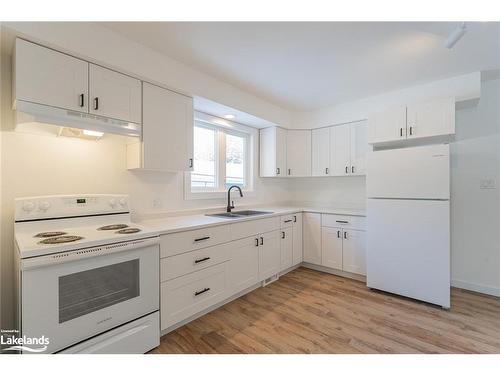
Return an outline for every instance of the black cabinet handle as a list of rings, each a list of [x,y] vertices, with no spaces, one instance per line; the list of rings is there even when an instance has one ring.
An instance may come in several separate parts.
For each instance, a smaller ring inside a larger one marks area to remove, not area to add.
[[[282,237],[280,238],[285,239],[285,233],[286,232],[282,231]]]
[[[207,237],[203,237],[195,239],[193,240],[196,242],[205,240],[210,239],[210,236],[205,236]]]
[[[348,232],[344,231],[344,239],[347,239],[347,233]]]
[[[329,168],[325,168],[325,174],[329,174]]]
[[[209,288],[205,288],[199,291],[196,291],[194,294],[194,296],[197,296],[207,292],[211,289]]]
[[[337,233],[337,237],[340,238],[340,230],[338,230]]]
[[[351,166],[351,172],[354,173],[354,166]]]
[[[256,243],[255,246],[259,246],[259,238],[255,238]]]
[[[287,223],[292,222],[292,219],[288,219],[290,220],[285,220],[284,223]]]
[[[348,174],[349,173],[348,170],[348,166],[346,166],[345,169],[345,173]]]
[[[80,107],[84,107],[84,94],[82,94],[84,93],[80,94],[79,98],[80,100],[80,104],[79,102]]]
[[[297,222],[297,216],[296,215],[292,216],[294,217],[293,221],[296,222]]]
[[[280,168],[277,168],[277,170],[276,174],[279,175],[280,173]]]
[[[260,237],[260,245],[263,245],[264,243],[264,238],[262,237]]]
[[[94,100],[94,110],[98,110],[99,106],[99,101],[98,97],[95,97]]]
[[[412,135],[412,125],[411,127],[410,125],[409,130],[410,135]]]
[[[193,158],[190,158],[189,161],[189,168],[193,168]]]
[[[204,262],[211,259],[210,257],[203,257],[205,258],[197,259],[193,262],[196,264]]]
[[[403,135],[403,128],[400,128],[400,137],[404,136]]]
[[[291,169],[288,169],[288,175],[291,175]]]
[[[348,224],[348,221],[342,220],[336,220],[337,224],[338,223]]]

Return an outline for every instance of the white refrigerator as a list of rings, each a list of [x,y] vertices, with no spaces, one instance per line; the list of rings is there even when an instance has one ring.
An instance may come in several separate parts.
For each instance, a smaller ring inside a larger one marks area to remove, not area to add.
[[[446,308],[450,307],[450,162],[449,144],[425,146],[375,151],[369,152],[367,168],[367,286],[373,288],[432,303]]]

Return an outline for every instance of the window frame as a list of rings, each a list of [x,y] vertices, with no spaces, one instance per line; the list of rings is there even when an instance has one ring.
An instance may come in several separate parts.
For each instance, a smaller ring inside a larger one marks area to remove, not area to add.
[[[244,166],[245,172],[245,187],[242,189],[246,196],[253,196],[255,193],[255,183],[257,160],[258,129],[247,126],[200,112],[195,112],[193,127],[198,126],[216,130],[216,134],[217,138],[215,146],[216,157],[215,176],[218,185],[214,188],[191,187],[191,172],[185,172],[184,177],[184,193],[186,200],[197,199],[214,199],[226,197],[227,191],[225,187],[226,173],[226,154],[225,135],[223,133],[246,138],[246,146],[244,152],[244,163],[249,164]]]

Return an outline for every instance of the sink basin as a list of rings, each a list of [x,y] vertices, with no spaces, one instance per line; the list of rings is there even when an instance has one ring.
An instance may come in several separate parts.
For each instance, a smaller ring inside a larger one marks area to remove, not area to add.
[[[230,213],[226,212],[222,213],[210,214],[206,214],[206,216],[216,217],[233,218],[238,218],[251,216],[269,214],[273,212],[265,211],[245,210],[241,210],[243,211],[234,211]]]

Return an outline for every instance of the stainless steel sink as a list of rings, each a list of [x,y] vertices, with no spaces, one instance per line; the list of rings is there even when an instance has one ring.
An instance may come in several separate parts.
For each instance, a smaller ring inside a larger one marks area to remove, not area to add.
[[[273,213],[274,212],[264,211],[247,210],[243,210],[241,211],[237,211],[220,213],[212,214],[206,214],[206,216],[216,217],[233,218],[238,218],[251,216],[269,214]]]

